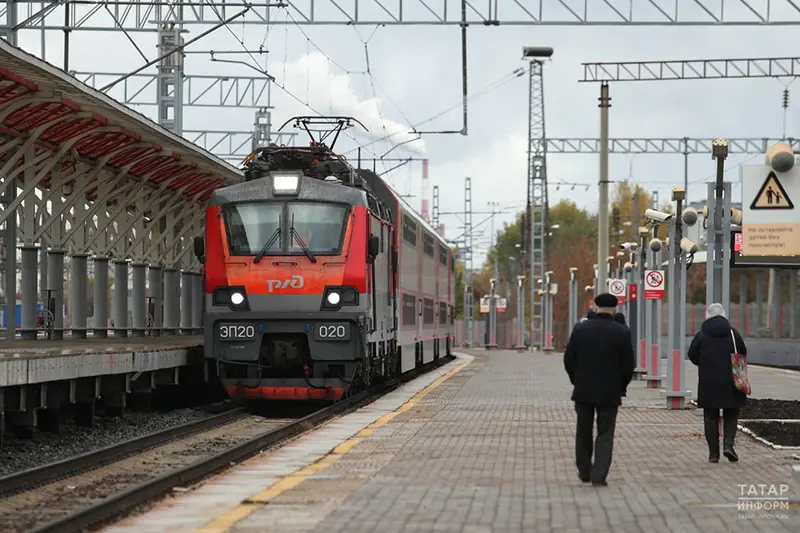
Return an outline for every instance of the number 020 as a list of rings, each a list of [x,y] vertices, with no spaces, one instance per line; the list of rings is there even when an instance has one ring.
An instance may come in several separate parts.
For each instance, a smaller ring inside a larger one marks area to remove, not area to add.
[[[340,338],[345,336],[346,332],[345,327],[342,325],[335,326],[321,326],[319,330],[320,337],[327,338]]]

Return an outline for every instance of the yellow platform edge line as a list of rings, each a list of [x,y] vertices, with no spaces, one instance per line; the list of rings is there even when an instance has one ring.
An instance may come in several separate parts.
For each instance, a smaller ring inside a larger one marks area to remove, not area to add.
[[[351,438],[338,445],[329,453],[317,461],[281,479],[276,483],[246,499],[239,504],[197,530],[197,533],[224,533],[254,512],[285,492],[296,487],[309,476],[316,473],[333,464],[353,449],[361,441],[363,437],[371,435],[375,429],[385,425],[398,415],[409,410],[428,394],[472,362],[471,359],[462,363],[431,383],[394,411],[384,415]]]

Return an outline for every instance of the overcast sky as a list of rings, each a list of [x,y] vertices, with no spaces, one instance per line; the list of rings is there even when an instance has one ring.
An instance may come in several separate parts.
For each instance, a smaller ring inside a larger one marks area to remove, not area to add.
[[[522,46],[551,46],[555,51],[545,70],[546,129],[548,137],[599,137],[598,84],[579,83],[582,62],[664,60],[792,56],[800,47],[800,32],[797,27],[555,27],[470,27],[468,33],[468,65],[470,94],[506,78],[510,80],[469,104],[469,135],[435,135],[395,148],[391,155],[430,159],[430,184],[439,186],[441,212],[463,212],[465,176],[472,177],[474,211],[489,212],[489,202],[498,202],[508,210],[496,218],[499,227],[525,205],[528,86],[527,64],[520,59]],[[350,130],[364,147],[363,157],[380,156],[408,137],[409,124],[417,124],[461,102],[460,30],[456,27],[415,26],[395,27],[297,26],[247,27],[233,23],[191,46],[189,50],[239,51],[264,46],[270,53],[257,58],[293,97],[276,86],[273,90],[273,123],[279,125],[294,115],[315,114],[299,102],[308,103],[318,112],[351,115],[363,122],[370,132]],[[784,113],[781,102],[784,80],[759,79],[620,83],[611,85],[610,137],[782,137]],[[72,32],[70,68],[77,71],[129,72],[145,62],[123,33]],[[565,197],[594,212],[597,208],[598,155],[552,155],[547,156],[551,204]],[[665,199],[671,187],[683,182],[683,156],[612,155],[610,161],[610,180],[622,180],[630,176]],[[184,130],[252,130],[254,109],[186,108]],[[407,201],[420,209],[422,164],[417,160],[387,175],[388,181],[403,194],[416,195]],[[211,63],[206,55],[188,55],[185,69],[188,74],[258,75],[256,71],[240,65]],[[710,156],[694,155],[689,163],[690,199],[699,199],[703,182],[710,179],[715,169]],[[461,107],[419,128],[426,130],[461,130]],[[47,38],[46,59],[57,66],[63,66],[63,33],[51,32]],[[148,59],[156,58],[156,34],[131,34]],[[41,57],[39,32],[21,31],[20,46]],[[797,137],[798,96],[792,93],[787,118],[787,135]],[[730,156],[728,178],[737,183],[741,162],[761,162],[760,156]],[[487,222],[484,233],[476,232],[476,268],[484,258],[490,235]],[[463,221],[454,215],[442,215],[448,238],[460,236]],[[337,145],[338,151],[351,151],[358,145],[346,137]],[[367,70],[364,40],[368,42],[371,77],[362,73]],[[155,118],[155,106],[141,106],[137,110]],[[558,180],[589,185],[574,188],[555,185]],[[513,70],[525,67],[525,76],[510,78]],[[248,56],[219,56],[223,58],[252,62]],[[203,31],[194,25],[186,39]],[[385,163],[377,166],[379,172],[395,164]],[[111,20],[97,15],[93,24]],[[475,213],[474,224],[487,216]],[[387,134],[397,134],[390,140],[379,140]],[[58,11],[52,20],[64,20]],[[734,186],[735,201],[741,188]]]

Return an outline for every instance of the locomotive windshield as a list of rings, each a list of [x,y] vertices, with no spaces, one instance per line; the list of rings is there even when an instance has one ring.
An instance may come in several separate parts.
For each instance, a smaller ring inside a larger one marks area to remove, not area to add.
[[[300,242],[291,235],[296,235],[313,255],[321,254],[326,255],[340,253],[342,246],[348,207],[338,204],[315,202],[279,202],[272,201],[229,204],[223,209],[228,240],[231,255],[248,256],[257,256],[272,239],[272,244],[264,251],[264,255],[294,255],[307,254]],[[279,228],[280,239],[273,238]]]

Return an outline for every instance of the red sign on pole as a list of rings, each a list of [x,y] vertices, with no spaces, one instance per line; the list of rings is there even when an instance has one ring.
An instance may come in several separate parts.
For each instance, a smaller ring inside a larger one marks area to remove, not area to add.
[[[638,285],[636,284],[630,284],[629,287],[629,295],[630,301],[637,301],[638,299]]]
[[[645,279],[644,294],[645,300],[663,300],[665,292],[664,285],[664,270],[645,270]]]

